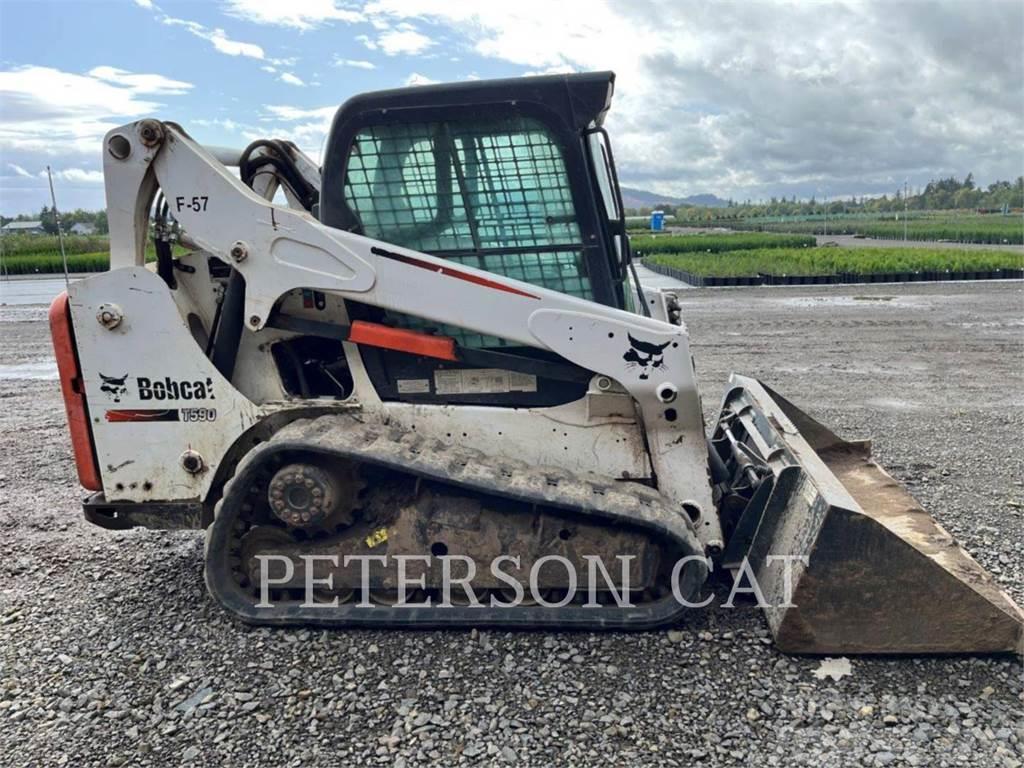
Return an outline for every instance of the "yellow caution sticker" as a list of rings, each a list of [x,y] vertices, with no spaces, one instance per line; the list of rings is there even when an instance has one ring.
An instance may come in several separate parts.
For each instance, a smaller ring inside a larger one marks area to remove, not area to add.
[[[368,548],[372,548],[387,541],[388,539],[388,532],[386,528],[382,528],[369,535],[365,540],[366,544]]]

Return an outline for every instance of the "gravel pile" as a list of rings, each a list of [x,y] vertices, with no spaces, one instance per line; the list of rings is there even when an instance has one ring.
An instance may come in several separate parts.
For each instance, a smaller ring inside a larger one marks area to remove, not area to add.
[[[16,766],[277,765],[705,765],[1020,766],[1024,763],[1024,669],[1012,658],[851,659],[850,675],[817,679],[821,659],[785,657],[774,650],[756,607],[691,612],[686,623],[670,631],[632,634],[266,630],[243,627],[227,619],[204,593],[201,536],[192,532],[102,531],[82,521],[57,384],[51,380],[0,380],[0,764]],[[873,435],[878,456],[1002,583],[1018,602],[1024,602],[1024,478],[1021,287],[1018,283],[688,291],[682,296],[710,419],[731,369],[757,375],[846,435]],[[0,364],[32,362],[50,355],[44,309],[0,309]]]

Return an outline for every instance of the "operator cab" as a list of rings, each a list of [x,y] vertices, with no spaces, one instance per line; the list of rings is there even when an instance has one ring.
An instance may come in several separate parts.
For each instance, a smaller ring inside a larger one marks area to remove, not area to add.
[[[358,95],[341,106],[332,124],[324,160],[319,216],[324,224],[617,308],[632,309],[636,304],[627,271],[629,254],[622,205],[608,137],[602,126],[614,89],[614,73],[600,72],[412,87]],[[586,390],[582,383],[542,382],[534,393],[510,392],[502,397],[398,392],[397,380],[430,378],[438,363],[401,353],[363,348],[363,360],[382,398],[435,402],[482,402],[511,405],[549,405],[577,398]],[[462,347],[544,355],[536,350],[512,349],[505,341],[348,301],[351,317],[453,336]]]

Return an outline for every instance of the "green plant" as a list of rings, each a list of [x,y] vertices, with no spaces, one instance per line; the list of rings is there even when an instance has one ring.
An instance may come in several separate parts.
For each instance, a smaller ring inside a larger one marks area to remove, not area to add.
[[[903,248],[848,248],[821,247],[793,249],[761,249],[708,254],[687,253],[657,254],[648,257],[651,262],[702,276],[736,277],[762,274],[783,275],[830,275],[840,273],[871,274],[889,274],[919,272],[979,272],[1024,268],[1024,254],[999,250],[960,251],[953,249]]]
[[[783,248],[812,247],[816,244],[814,237],[809,235],[792,235],[768,233],[742,232],[744,233],[733,233],[670,234],[638,236],[631,237],[631,247],[633,251],[646,255],[660,253],[718,253],[739,250],[749,250],[763,248]]]

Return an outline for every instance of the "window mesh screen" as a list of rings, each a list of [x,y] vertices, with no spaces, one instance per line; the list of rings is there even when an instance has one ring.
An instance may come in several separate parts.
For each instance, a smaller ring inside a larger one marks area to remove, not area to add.
[[[376,125],[358,132],[348,162],[345,184],[345,200],[361,221],[365,235],[387,242],[446,257],[450,260],[579,297],[592,299],[566,166],[560,147],[541,122],[522,117],[489,121]],[[442,326],[438,330],[469,346],[502,346],[501,340]],[[392,316],[401,326],[422,328],[424,323],[415,318]]]

